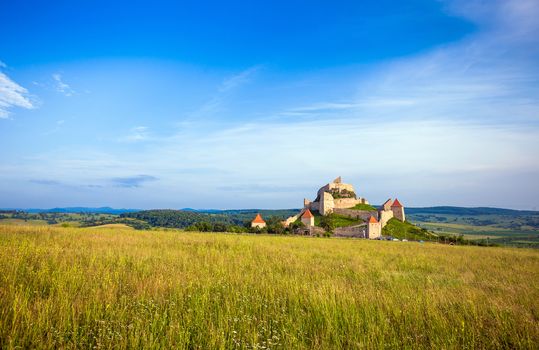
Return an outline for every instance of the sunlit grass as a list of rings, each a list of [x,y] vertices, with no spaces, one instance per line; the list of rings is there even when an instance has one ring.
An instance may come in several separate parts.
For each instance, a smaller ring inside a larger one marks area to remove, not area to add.
[[[373,211],[377,211],[377,209],[373,206],[369,204],[360,203],[358,204],[357,204],[353,207],[349,208],[351,209],[358,210]]]
[[[399,242],[272,236],[185,233],[177,231],[138,231],[118,229],[95,229],[0,226],[0,348],[272,348],[295,349],[370,348],[534,348],[539,341],[539,252],[534,250],[453,246]]]

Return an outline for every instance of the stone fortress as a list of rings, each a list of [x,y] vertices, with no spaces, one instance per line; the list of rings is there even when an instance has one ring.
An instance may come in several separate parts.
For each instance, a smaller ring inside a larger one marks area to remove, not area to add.
[[[304,225],[308,234],[317,234],[322,228],[315,226],[315,216],[313,212],[325,216],[332,214],[336,214],[355,219],[361,219],[363,222],[359,224],[350,226],[336,228],[334,231],[335,236],[348,237],[358,237],[372,239],[380,237],[382,233],[382,229],[392,217],[405,222],[405,214],[403,205],[397,200],[388,199],[379,209],[374,209],[365,198],[357,197],[354,187],[350,184],[343,183],[340,176],[318,190],[316,199],[312,202],[305,198],[303,209],[296,215],[288,218],[281,223],[286,227],[295,222],[299,219]],[[259,226],[261,218],[259,214],[253,221],[251,226]]]

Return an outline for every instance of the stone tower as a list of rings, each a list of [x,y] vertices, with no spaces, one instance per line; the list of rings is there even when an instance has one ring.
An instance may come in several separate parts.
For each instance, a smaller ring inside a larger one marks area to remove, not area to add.
[[[306,227],[310,227],[314,226],[314,216],[308,208],[303,214],[301,217],[301,221]]]
[[[367,237],[365,238],[373,239],[381,236],[381,223],[373,216],[371,216],[368,221],[367,224]]]
[[[398,199],[395,199],[395,200],[391,206],[391,209],[395,218],[403,222],[405,221],[405,217],[404,208],[400,202],[399,203]]]

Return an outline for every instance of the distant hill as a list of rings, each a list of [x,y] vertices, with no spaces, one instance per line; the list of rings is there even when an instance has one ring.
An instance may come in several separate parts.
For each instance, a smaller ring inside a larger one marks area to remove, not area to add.
[[[237,225],[242,226],[251,221],[254,217],[256,213],[260,213],[266,220],[273,217],[282,220],[299,212],[299,209],[283,210],[258,210],[254,209],[242,210],[184,210],[157,209],[159,210],[145,210],[136,212],[124,213],[120,216],[127,218],[132,218],[145,221],[153,226],[160,227],[184,228],[197,223],[204,222],[213,224],[220,223],[227,225]]]
[[[124,213],[137,212],[141,209],[116,209],[109,207],[101,207],[97,208],[87,207],[62,207],[60,208],[41,209],[35,208],[6,208],[0,209],[6,211],[14,211],[12,210],[23,211],[29,213],[85,213],[108,214],[113,214],[118,215]]]
[[[485,207],[476,207],[472,208],[466,207],[444,206],[436,206],[434,207],[406,207],[406,214],[434,214],[457,215],[510,215],[514,216],[537,215],[539,211],[519,210]],[[2,208],[1,210],[15,210],[24,211],[30,213],[85,213],[120,214],[144,211],[140,209],[124,208],[119,209],[108,207],[59,207],[47,209],[27,208]],[[182,208],[181,211],[211,214],[248,214],[257,213],[280,216],[299,211],[300,208],[284,209],[204,209]],[[373,206],[379,207],[377,204]]]
[[[426,207],[418,208],[408,207],[405,209],[407,214],[434,214],[457,215],[468,215],[472,216],[477,215],[510,215],[514,216],[535,215],[539,214],[539,211],[517,210],[500,208],[482,207],[469,208],[467,207],[441,206],[434,207]]]

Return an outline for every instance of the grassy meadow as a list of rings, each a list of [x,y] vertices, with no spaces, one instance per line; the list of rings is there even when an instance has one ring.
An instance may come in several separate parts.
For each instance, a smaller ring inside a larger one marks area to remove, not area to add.
[[[537,348],[539,339],[539,250],[453,246],[427,243],[277,236],[187,233],[179,231],[136,231],[117,227],[85,229],[44,226],[0,226],[0,348],[127,348],[252,349],[427,348],[432,349]]]

